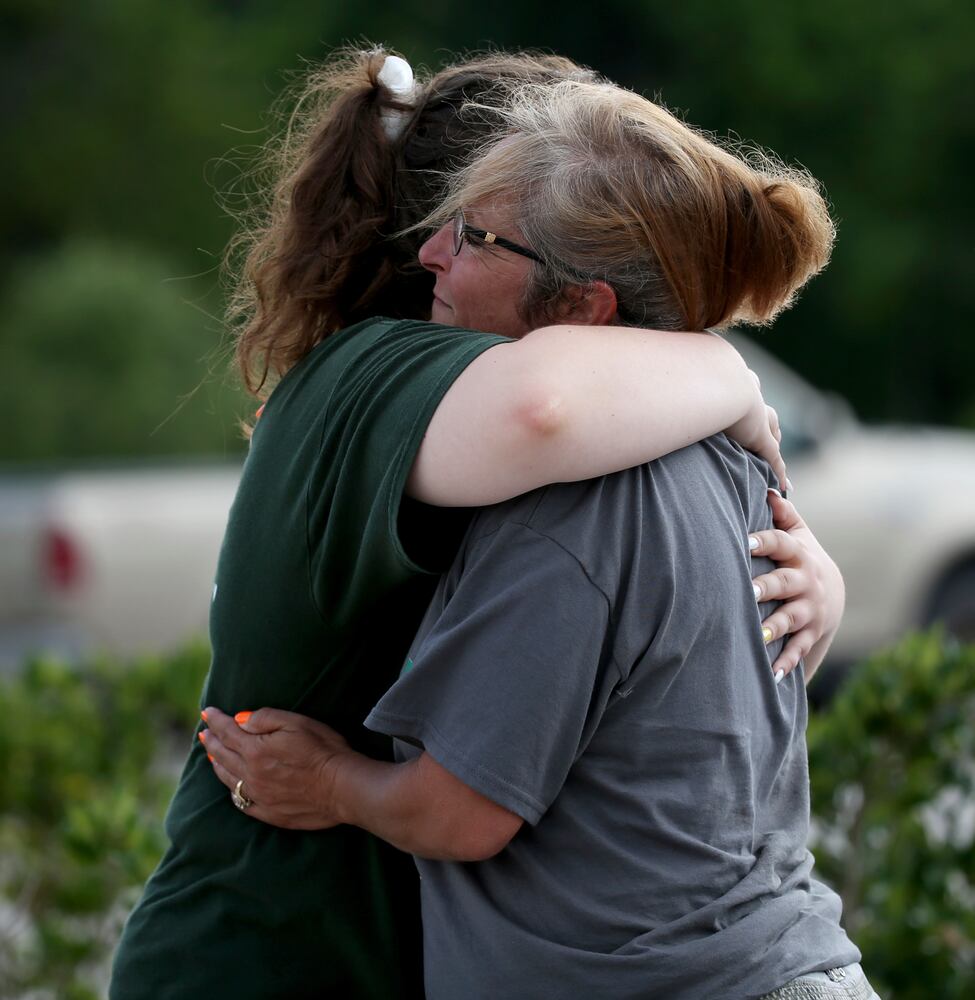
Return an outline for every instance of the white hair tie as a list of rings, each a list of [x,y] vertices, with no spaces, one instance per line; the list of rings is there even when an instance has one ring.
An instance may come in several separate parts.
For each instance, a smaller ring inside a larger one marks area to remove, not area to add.
[[[409,104],[415,96],[415,83],[412,68],[406,60],[398,56],[388,54],[378,75],[378,79],[398,100]],[[381,123],[388,140],[393,141],[399,138],[405,127],[410,112],[398,109],[381,109],[380,114]]]

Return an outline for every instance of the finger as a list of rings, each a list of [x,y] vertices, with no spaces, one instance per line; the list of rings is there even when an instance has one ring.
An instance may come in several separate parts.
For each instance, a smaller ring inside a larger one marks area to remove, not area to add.
[[[233,718],[215,707],[208,706],[201,713],[201,717],[207,724],[211,733],[225,746],[237,752],[242,749],[244,739],[239,732],[239,728]]]
[[[782,604],[761,623],[763,628],[771,629],[774,638],[793,635],[815,623],[817,609],[815,604],[809,599],[796,599]]]
[[[251,819],[287,828],[295,826],[290,821],[279,816],[256,800],[252,798],[253,788],[249,788],[245,780],[241,787],[243,794],[247,796],[251,803],[247,808],[241,811]],[[213,761],[213,769],[215,774],[231,793],[235,790],[240,779],[237,775],[228,770],[217,761]]]
[[[241,787],[242,792],[250,799],[251,805],[240,811],[252,819],[264,822],[273,822],[272,815],[263,808],[261,804],[250,798],[251,792],[245,782]],[[231,794],[236,788],[239,778],[227,770],[218,763],[214,763],[214,771],[219,780],[225,785]]]
[[[791,601],[782,605],[762,622],[762,634],[767,644],[778,638],[795,634],[800,630],[806,627],[812,619],[813,611],[809,601]]]
[[[781,489],[786,490],[790,488],[786,467],[781,451],[781,431],[776,411],[772,407],[765,405],[768,419],[769,440],[766,446],[761,449],[761,454],[769,463]]]
[[[229,771],[217,760],[213,759],[211,762],[213,770],[218,779],[231,791],[233,791],[239,779]]]
[[[761,454],[769,463],[775,477],[782,489],[787,489],[786,483],[787,479],[786,466],[777,442],[770,431],[766,446],[761,449]]]
[[[786,566],[782,566],[770,572],[753,578],[757,601],[784,600],[804,595],[812,589],[806,572]]]
[[[790,637],[772,665],[773,675],[781,670],[784,676],[788,676],[799,664],[802,659],[807,656],[814,643],[814,637],[809,629],[805,629]]]
[[[253,735],[262,735],[288,728],[295,729],[295,720],[302,718],[294,713],[277,709],[264,707],[254,711],[246,711],[240,712],[234,717],[236,725],[247,733]]]
[[[245,777],[249,773],[246,763],[240,754],[226,746],[212,730],[203,730],[197,736],[203,745],[209,757],[213,758],[212,763],[218,763],[227,770],[239,777]]]
[[[754,532],[749,535],[749,548],[751,556],[767,556],[776,562],[781,563],[795,559],[801,554],[801,547],[798,541],[786,532],[779,529],[775,528]]]
[[[805,523],[795,506],[792,502],[782,497],[777,491],[768,490],[768,500],[773,516],[773,522],[776,528],[786,531],[806,527]]]
[[[790,482],[787,473],[787,469],[783,458],[779,457],[778,460],[772,463],[771,467],[776,478],[780,485],[781,489],[787,491],[791,489]]]

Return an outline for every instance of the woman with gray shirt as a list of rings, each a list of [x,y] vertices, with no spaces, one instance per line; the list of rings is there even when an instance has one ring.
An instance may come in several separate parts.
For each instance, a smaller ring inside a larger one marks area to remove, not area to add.
[[[352,823],[417,856],[422,882],[426,990],[429,997],[495,997],[840,998],[874,998],[840,922],[840,899],[810,874],[803,670],[775,682],[768,667],[782,641],[762,642],[745,537],[767,540],[771,475],[765,463],[719,436],[637,468],[586,483],[550,487],[480,512],[436,594],[397,681],[370,714],[366,726],[397,739],[397,764],[370,760],[320,723],[271,708],[230,719],[208,707],[206,743],[217,775],[229,787],[243,780],[254,819],[308,830]],[[503,110],[509,132],[459,176],[438,216],[446,223],[421,250],[421,262],[435,274],[434,321],[510,323],[544,310],[565,322],[605,328],[627,323],[690,330],[772,318],[826,261],[834,230],[812,180],[752,154],[747,161],[703,138],[652,103],[614,87],[569,81],[545,88],[521,87]]]

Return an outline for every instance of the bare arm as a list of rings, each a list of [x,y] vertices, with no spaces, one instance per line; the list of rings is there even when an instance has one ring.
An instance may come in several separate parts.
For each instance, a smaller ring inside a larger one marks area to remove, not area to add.
[[[486,860],[501,851],[522,826],[522,819],[464,784],[426,753],[407,763],[391,764],[350,753],[335,760],[332,797],[341,821],[366,829],[404,851],[426,858],[463,861]]]
[[[757,382],[736,351],[720,338],[709,334],[664,332],[615,327],[557,326],[536,330],[519,341],[488,349],[465,370],[444,397],[431,422],[410,476],[406,491],[418,500],[442,506],[474,506],[497,502],[549,483],[583,480],[639,465],[726,429],[740,444],[770,460],[781,481],[786,476]]]
[[[218,777],[230,790],[243,780],[243,791],[252,802],[246,813],[256,820],[291,829],[324,829],[344,823],[363,828],[405,851],[427,858],[464,861],[483,860],[499,852],[521,828],[522,819],[464,784],[427,754],[401,764],[377,761],[351,750],[343,738],[328,726],[304,716],[269,708],[241,715],[242,724],[214,708],[206,708],[204,718],[210,728],[200,735]]]

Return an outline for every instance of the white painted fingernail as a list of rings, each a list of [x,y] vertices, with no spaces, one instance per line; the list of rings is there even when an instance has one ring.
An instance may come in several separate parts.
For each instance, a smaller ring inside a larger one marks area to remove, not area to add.
[[[753,590],[756,600],[760,599],[762,595],[761,589],[757,585],[753,583]]]
[[[794,491],[794,487],[790,479],[786,478],[785,484],[786,490],[790,493]]]
[[[758,539],[754,536],[749,536],[748,541],[749,546],[749,550],[753,551],[759,547],[759,543]]]
[[[782,496],[781,492],[775,488],[769,487],[767,491],[768,492],[780,497]]]
[[[774,674],[774,681],[777,686],[783,679],[785,675],[783,670],[781,669]]]

